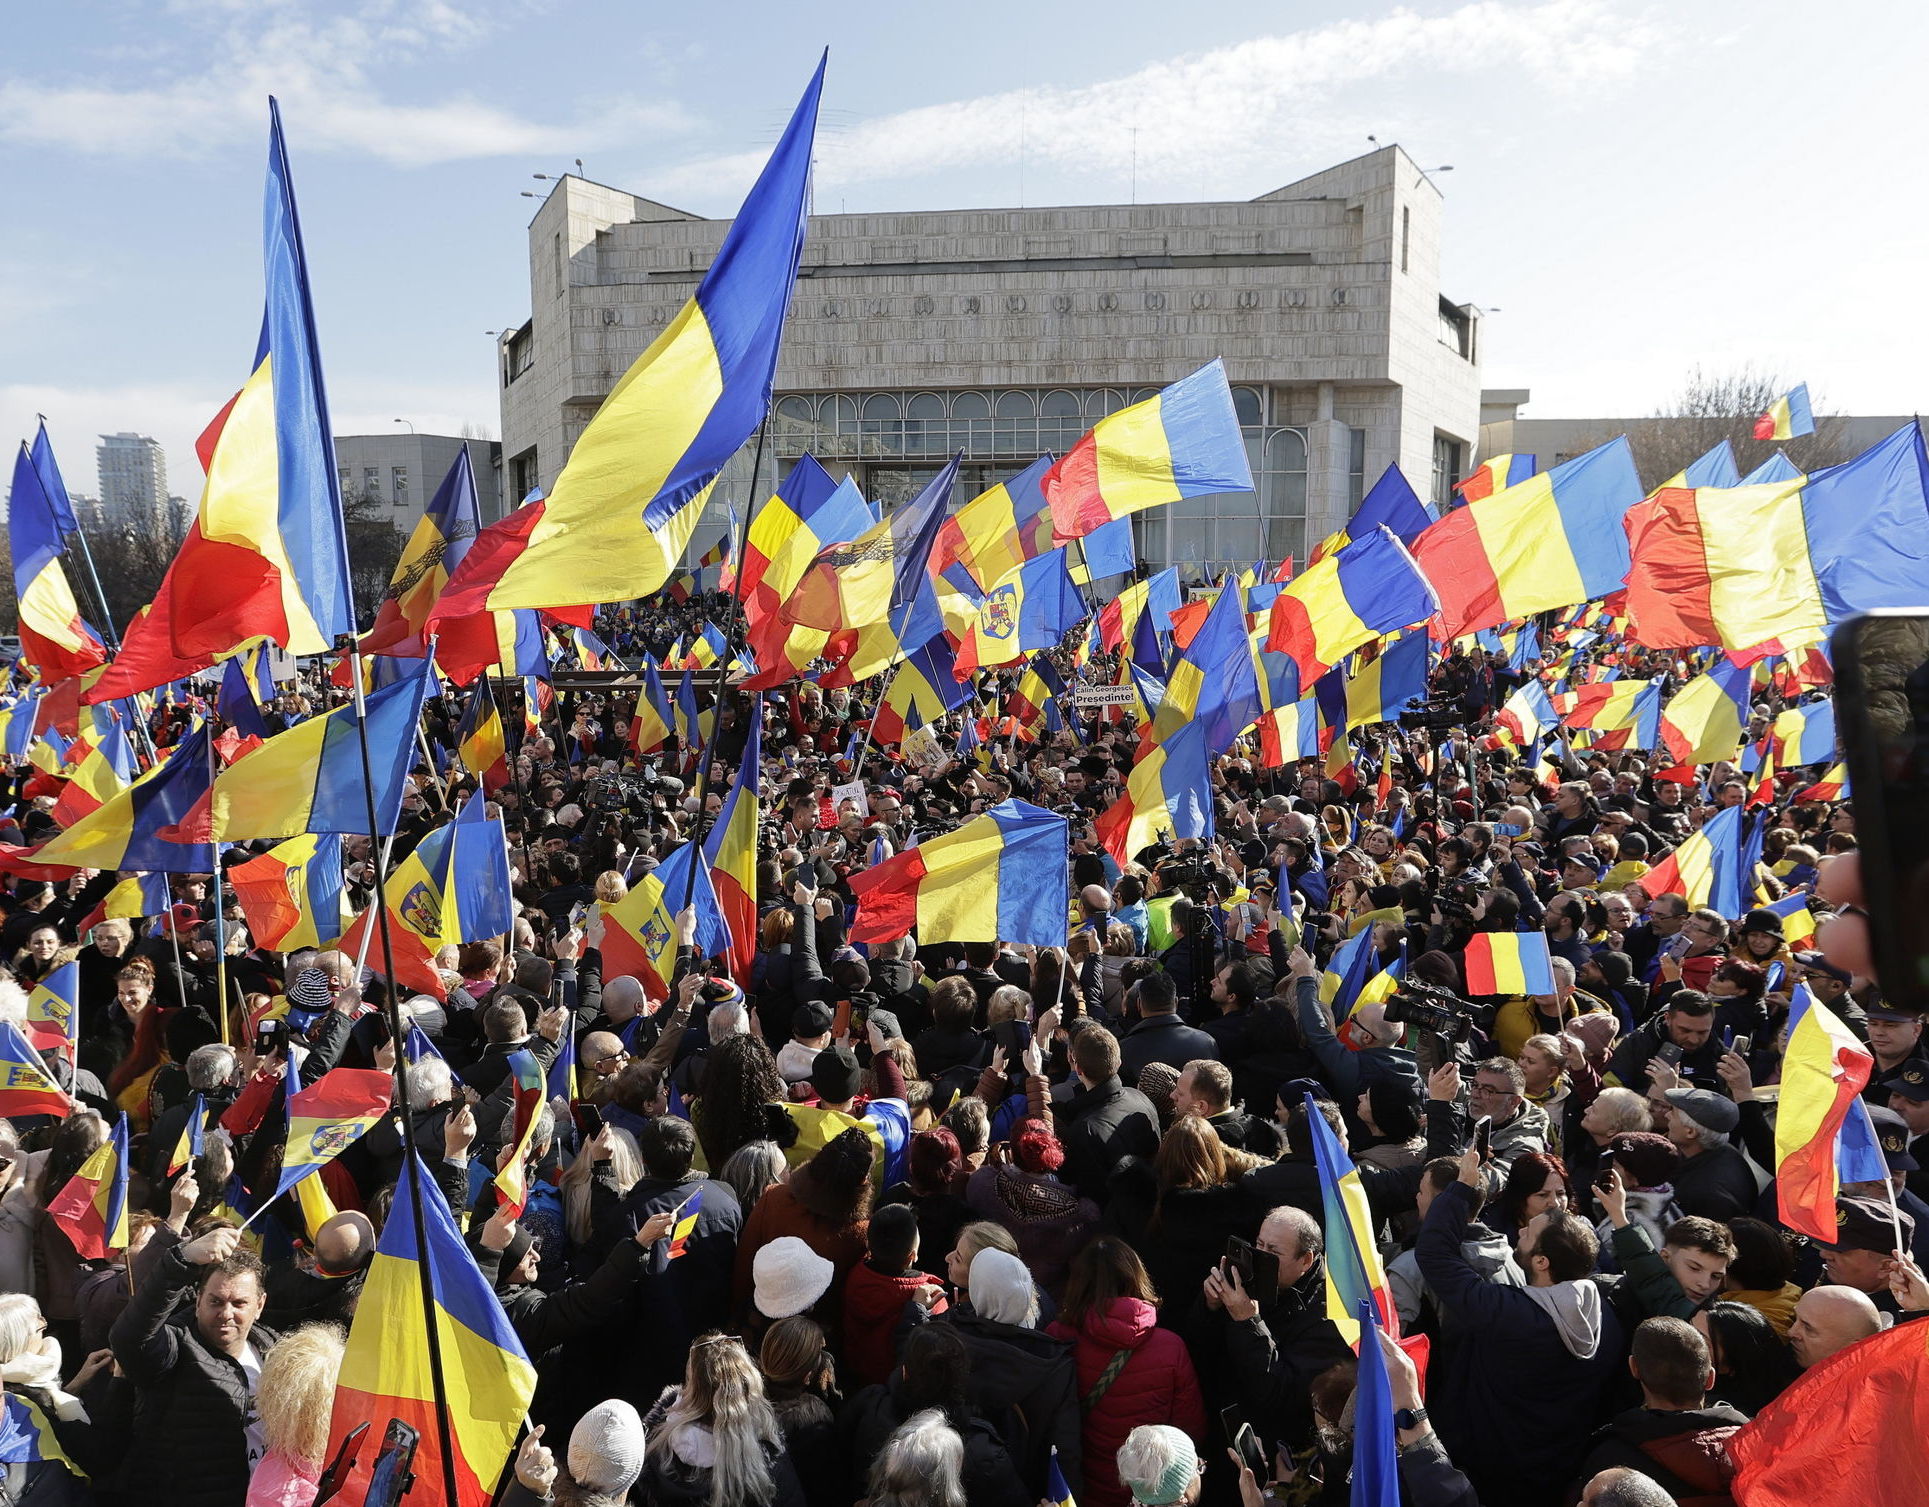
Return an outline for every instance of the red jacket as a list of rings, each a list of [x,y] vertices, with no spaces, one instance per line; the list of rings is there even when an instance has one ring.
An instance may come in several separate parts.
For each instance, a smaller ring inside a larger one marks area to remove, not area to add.
[[[1079,1500],[1091,1507],[1129,1507],[1130,1493],[1120,1483],[1116,1468],[1116,1454],[1134,1428],[1150,1424],[1172,1424],[1196,1439],[1205,1437],[1206,1415],[1194,1368],[1183,1341],[1174,1332],[1156,1327],[1157,1310],[1137,1298],[1118,1298],[1105,1311],[1088,1313],[1076,1330],[1059,1320],[1047,1329],[1055,1337],[1074,1341],[1080,1398],[1087,1396],[1120,1349],[1133,1352],[1101,1400],[1084,1418],[1083,1443],[1085,1489]]]
[[[905,1303],[910,1300],[915,1289],[934,1280],[929,1274],[917,1269],[896,1277],[877,1271],[868,1260],[855,1265],[846,1281],[843,1296],[844,1359],[843,1372],[847,1391],[886,1381],[897,1363],[896,1334]],[[943,1313],[947,1307],[941,1298],[932,1312]]]

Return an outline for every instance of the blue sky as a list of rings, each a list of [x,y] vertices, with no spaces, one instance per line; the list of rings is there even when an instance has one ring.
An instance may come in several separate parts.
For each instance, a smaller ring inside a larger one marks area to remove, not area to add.
[[[1689,367],[1762,366],[1810,383],[1819,410],[1905,414],[1921,407],[1929,302],[1920,292],[1925,128],[1918,64],[1929,51],[1929,12],[1908,3],[1558,0],[1256,6],[1116,0],[1103,8],[984,0],[968,8],[871,4],[658,6],[621,0],[72,0],[12,11],[0,87],[0,432],[23,435],[44,410],[77,491],[91,492],[95,433],[132,428],[165,441],[173,491],[197,495],[191,438],[245,375],[260,315],[258,218],[269,91],[282,97],[339,432],[476,425],[497,432],[492,331],[527,314],[526,190],[581,157],[590,177],[704,213],[729,214],[825,44],[832,52],[816,189],[822,211],[1093,201],[1142,200],[1250,197],[1381,142],[1401,141],[1425,167],[1449,162],[1446,292],[1487,307],[1486,385],[1531,387],[1535,416],[1645,414],[1677,389]]]

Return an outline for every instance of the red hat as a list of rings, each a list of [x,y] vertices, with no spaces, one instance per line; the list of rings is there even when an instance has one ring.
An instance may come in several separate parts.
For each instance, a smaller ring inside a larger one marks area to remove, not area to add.
[[[198,909],[192,904],[183,902],[171,905],[168,915],[170,929],[178,934],[181,930],[198,926],[201,920]]]

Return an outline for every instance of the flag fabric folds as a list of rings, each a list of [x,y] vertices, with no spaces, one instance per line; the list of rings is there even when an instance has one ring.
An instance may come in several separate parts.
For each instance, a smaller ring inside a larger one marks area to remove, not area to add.
[[[1689,683],[1663,705],[1659,730],[1662,746],[1678,764],[1695,764],[1734,757],[1745,731],[1751,690],[1750,670],[1725,659]]]
[[[1394,721],[1407,705],[1426,696],[1430,661],[1430,643],[1426,632],[1405,633],[1386,644],[1370,662],[1352,669],[1346,680],[1346,725],[1350,728]]]
[[[343,1356],[330,1429],[330,1456],[353,1427],[366,1422],[376,1434],[394,1417],[412,1425],[420,1436],[414,1472],[439,1501],[445,1474],[427,1347],[429,1324],[435,1324],[447,1397],[458,1502],[447,1507],[485,1507],[507,1461],[535,1389],[536,1373],[491,1287],[476,1266],[434,1181],[412,1149],[405,1160],[394,1203],[395,1216],[385,1221]],[[358,1463],[341,1500],[358,1501],[366,1494],[366,1466]],[[411,1207],[419,1198],[427,1245],[418,1243]],[[427,1266],[432,1307],[425,1313],[422,1268]],[[359,1460],[372,1463],[374,1450],[364,1448]]]
[[[175,1146],[170,1153],[166,1174],[170,1177],[189,1165],[203,1154],[205,1138],[206,1104],[204,1096],[199,1091],[190,1097],[187,1117]]]
[[[1069,828],[1066,818],[1016,799],[1007,799],[950,833],[932,838],[850,878],[858,909],[850,934],[854,942],[892,941],[915,928],[923,935],[962,941],[1003,941],[1041,946],[1063,946],[1067,935]]]
[[[1803,383],[1772,401],[1756,421],[1753,430],[1753,437],[1760,441],[1777,442],[1814,433],[1815,428],[1808,390]]]
[[[58,501],[50,494],[28,445],[23,442],[17,456],[7,508],[7,523],[17,605],[17,626],[22,660],[35,667],[48,682],[82,674],[106,661],[106,650],[97,632],[84,620],[60,562],[66,544],[59,513],[65,490]]]
[[[342,936],[345,893],[340,835],[303,833],[227,871],[227,880],[242,908],[250,934],[258,945],[282,952],[333,946]]]
[[[687,1254],[689,1241],[694,1237],[700,1216],[703,1190],[698,1186],[677,1209],[677,1217],[671,1229],[666,1259],[676,1259]]]
[[[207,839],[205,809],[213,779],[205,724],[181,739],[161,764],[72,826],[54,836],[34,851],[34,861],[42,865],[198,873],[211,872],[214,850]]]
[[[26,1036],[38,1052],[59,1052],[71,1065],[76,1061],[80,1030],[79,989],[79,961],[69,961],[54,968],[33,986],[28,996],[26,1014]]]
[[[657,590],[675,573],[718,475],[755,429],[768,408],[783,324],[805,238],[807,189],[825,61],[821,63],[692,297],[614,387],[578,439],[547,495],[515,530],[498,523],[485,530],[444,593],[443,612],[622,601]]]
[[[39,1406],[23,1393],[8,1391],[0,1394],[0,1465],[55,1461],[76,1477],[87,1480],[87,1474],[63,1449],[51,1424]]]
[[[1348,653],[1376,637],[1427,620],[1440,608],[1440,599],[1415,560],[1390,530],[1382,526],[1307,569],[1288,585],[1272,605],[1267,649],[1291,656],[1298,665],[1302,683],[1310,685]]]
[[[759,942],[757,868],[763,700],[760,693],[752,702],[741,759],[724,802],[705,837],[704,860],[709,869],[717,904],[730,936],[728,955],[733,978],[749,983]]]
[[[1745,879],[1749,863],[1743,838],[1744,808],[1737,806],[1722,809],[1638,880],[1650,896],[1666,893],[1681,894],[1691,908],[1710,907],[1731,918],[1743,914],[1750,889]]]
[[[1378,1315],[1373,1301],[1362,1301],[1356,1312],[1361,1329],[1353,1420],[1354,1449],[1349,1507],[1400,1507],[1402,1499],[1393,1400],[1385,1356],[1378,1341]]]
[[[464,443],[404,547],[377,610],[374,625],[360,643],[364,652],[417,658],[426,651],[426,633],[430,614],[445,585],[466,556],[480,529],[480,511],[468,446]]]
[[[71,1242],[82,1258],[101,1260],[127,1248],[129,1237],[127,1194],[129,1170],[127,1118],[124,1113],[119,1116],[106,1139],[86,1159],[71,1179],[47,1202],[46,1211]]]
[[[485,793],[492,794],[510,784],[506,738],[500,714],[486,680],[480,678],[471,689],[468,702],[456,733],[458,754],[464,766],[477,776]]]
[[[151,611],[129,628],[124,652],[88,694],[92,702],[113,699],[178,676],[141,663],[163,657],[203,668],[253,637],[264,637],[296,654],[321,653],[354,627],[336,455],[320,367],[307,267],[278,107],[271,98],[271,136],[264,212],[265,312],[251,376],[197,442],[207,476],[197,518],[161,584]]]
[[[1058,1458],[1057,1448],[1053,1446],[1049,1454],[1046,1494],[1044,1500],[1047,1507],[1076,1507],[1076,1500],[1066,1480]]]
[[[1544,933],[1481,933],[1476,933],[1467,944],[1464,960],[1467,988],[1470,996],[1511,995],[1553,995],[1555,990],[1549,946]]]
[[[512,1104],[512,1119],[508,1143],[513,1149],[507,1161],[494,1179],[500,1205],[513,1217],[520,1217],[527,1202],[528,1184],[527,1153],[539,1122],[547,1085],[546,1076],[533,1053],[527,1050],[517,1050],[508,1054],[507,1062]]]
[[[1470,504],[1524,482],[1535,475],[1537,468],[1537,456],[1509,453],[1488,458],[1453,488],[1464,504]]]
[[[1440,635],[1448,639],[1541,611],[1571,606],[1618,590],[1628,570],[1628,540],[1621,524],[1626,511],[1644,497],[1627,439],[1623,437],[1448,514],[1421,535],[1413,549],[1414,558],[1440,595]]]
[[[1322,1197],[1325,1246],[1326,1314],[1349,1345],[1373,1344],[1371,1333],[1363,1334],[1360,1318],[1361,1303],[1370,1304],[1389,1333],[1398,1338],[1398,1320],[1374,1236],[1375,1222],[1357,1169],[1322,1114],[1312,1094],[1305,1095],[1306,1121],[1314,1152]]]
[[[1037,556],[1011,570],[991,588],[978,608],[978,616],[959,646],[954,673],[962,680],[979,667],[1014,663],[1030,651],[1056,647],[1070,628],[1087,614],[1086,606],[1071,577],[1066,549],[1058,548]]]
[[[1250,466],[1223,365],[1216,360],[1151,398],[1105,417],[1043,475],[1042,490],[1051,509],[1054,538],[1060,541],[1081,537],[1122,516],[1187,497],[1253,490]]]
[[[359,1139],[390,1108],[394,1085],[393,1074],[376,1069],[332,1068],[307,1088],[299,1088],[298,1067],[291,1057],[287,1065],[287,1137],[278,1181],[274,1195],[277,1199]]]
[[[74,1104],[47,1071],[32,1044],[10,1021],[0,1019],[0,1117],[11,1119],[41,1115],[63,1118],[73,1110]]]
[[[1415,492],[1397,465],[1390,465],[1366,495],[1344,529],[1330,535],[1316,546],[1308,563],[1309,567],[1353,541],[1366,536],[1381,526],[1388,527],[1403,544],[1410,546],[1436,519],[1434,512]],[[1281,582],[1291,581],[1292,573],[1289,559],[1275,579]]]
[[[1023,563],[1052,548],[1052,514],[1041,486],[1055,458],[1046,454],[1017,474],[965,503],[939,527],[930,566],[931,572],[972,597],[990,588]]]
[[[1235,579],[1222,582],[1202,627],[1173,661],[1161,706],[1152,724],[1151,739],[1166,742],[1183,722],[1195,721],[1203,725],[1207,758],[1226,753],[1240,734],[1256,720],[1263,706],[1243,605],[1243,592]]]
[[[1213,801],[1203,723],[1188,722],[1135,763],[1121,796],[1092,822],[1100,844],[1122,865],[1164,836],[1210,840],[1214,834]]]
[[[693,845],[686,842],[671,851],[654,869],[636,878],[624,898],[603,912],[604,938],[601,950],[606,978],[621,976],[638,977],[650,999],[661,1000],[668,998],[678,950],[676,916],[687,903],[695,907],[697,923],[695,943],[699,956],[710,957],[725,953],[731,940],[706,861]]]
[[[1838,1230],[1835,1202],[1840,1183],[1837,1167],[1837,1141],[1850,1108],[1872,1075],[1874,1058],[1842,1020],[1812,995],[1805,984],[1796,984],[1792,995],[1775,1128],[1777,1217],[1787,1228],[1827,1244],[1835,1240]]]
[[[971,689],[955,672],[955,661],[948,641],[941,635],[906,655],[900,662],[872,721],[872,738],[880,744],[900,743],[908,731],[910,719],[915,715],[924,725],[932,724],[970,699]]]

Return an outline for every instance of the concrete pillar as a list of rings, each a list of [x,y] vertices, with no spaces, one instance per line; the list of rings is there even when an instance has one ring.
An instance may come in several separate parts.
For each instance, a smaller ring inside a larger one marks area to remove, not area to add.
[[[1349,471],[1350,463],[1350,434],[1348,426],[1334,418],[1335,394],[1333,383],[1318,384],[1315,418],[1307,427],[1308,462],[1305,534],[1308,550],[1319,540],[1343,527],[1350,515]]]

